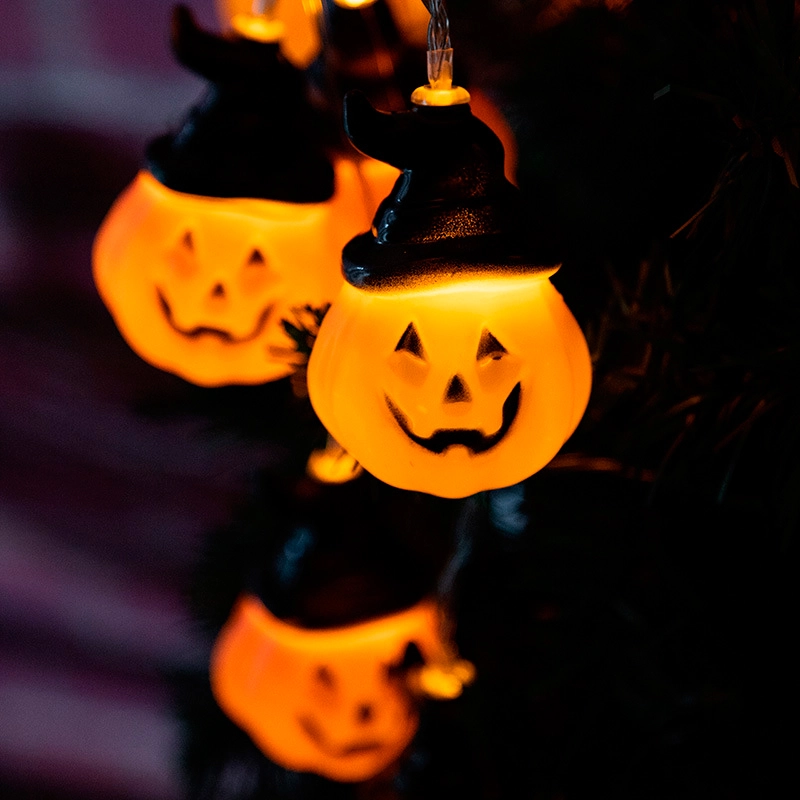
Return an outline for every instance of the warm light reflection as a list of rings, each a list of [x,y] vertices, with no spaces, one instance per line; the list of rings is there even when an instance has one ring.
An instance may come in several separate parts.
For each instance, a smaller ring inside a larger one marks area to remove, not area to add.
[[[234,31],[245,38],[260,42],[267,43],[279,42],[285,36],[285,24],[279,20],[271,19],[250,14],[235,14],[231,21],[231,26]]]
[[[425,48],[427,44],[427,32],[430,15],[422,0],[386,0],[394,20],[404,41],[413,46],[421,48]]]
[[[161,184],[149,173],[143,170],[112,207],[97,236],[93,255],[96,285],[127,342],[142,358],[159,367],[204,386],[262,383],[284,377],[293,370],[296,360],[292,345],[281,324],[293,308],[306,305],[318,307],[330,302],[341,282],[340,252],[347,239],[368,227],[374,207],[366,200],[358,161],[340,160],[336,165],[336,190],[331,202],[302,204],[250,199],[218,199],[174,192]]]
[[[320,33],[320,19],[322,12],[322,0],[276,0],[271,12],[272,17],[285,25],[280,48],[289,60],[298,68],[305,69],[319,55],[322,45]],[[393,19],[403,40],[411,46],[422,48],[426,47],[427,27],[430,16],[422,0],[386,0]],[[219,18],[224,26],[232,28],[234,16],[252,14],[254,0],[215,0]],[[334,0],[340,7],[358,10],[374,4],[378,0]]]
[[[334,0],[335,4],[343,8],[354,9],[365,8],[374,4],[378,0]]]
[[[407,610],[351,626],[318,630],[303,629],[277,619],[255,596],[243,596],[215,644],[211,664],[211,683],[217,701],[225,713],[248,733],[258,747],[275,762],[291,770],[313,772],[336,781],[355,782],[370,779],[395,761],[409,744],[418,727],[418,710],[406,686],[404,660],[408,646],[414,644],[425,661],[441,662],[447,654],[439,635],[438,608],[427,600]]]
[[[345,483],[355,479],[363,473],[363,469],[353,457],[332,438],[328,436],[326,446],[321,449],[315,450],[310,454],[306,468],[307,474],[321,483],[338,484]]]
[[[504,172],[507,179],[512,183],[516,184],[516,176],[518,164],[518,149],[515,136],[508,122],[494,101],[480,89],[471,88],[470,93],[471,99],[470,103],[473,114],[489,126],[501,141],[504,151]]]
[[[316,412],[330,433],[369,471],[381,480],[397,487],[454,498],[518,483],[547,464],[576,427],[587,405],[591,381],[591,368],[587,345],[577,322],[546,274],[499,275],[422,283],[415,288],[369,291],[345,283],[322,325],[309,364],[309,394]]]
[[[321,48],[319,17],[322,11],[322,0],[276,0],[270,11],[270,17],[283,24],[283,32],[281,38],[281,49],[284,54],[297,68],[304,69],[317,57]],[[246,17],[252,14],[254,5],[253,0],[215,0],[219,18],[226,27],[233,28],[233,19],[238,16]]]

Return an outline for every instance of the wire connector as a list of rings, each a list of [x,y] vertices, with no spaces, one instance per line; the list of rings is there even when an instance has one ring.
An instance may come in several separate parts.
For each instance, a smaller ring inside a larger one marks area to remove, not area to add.
[[[429,84],[417,88],[412,94],[412,104],[428,106],[449,106],[469,103],[470,96],[467,90],[453,85],[453,50],[450,43],[449,26],[449,19],[442,0],[422,0],[431,15],[428,30],[427,72]]]

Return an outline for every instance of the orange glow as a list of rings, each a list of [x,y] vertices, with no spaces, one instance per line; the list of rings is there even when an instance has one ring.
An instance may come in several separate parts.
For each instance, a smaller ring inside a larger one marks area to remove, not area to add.
[[[345,283],[322,325],[309,362],[309,394],[316,413],[333,436],[372,474],[395,487],[454,498],[518,483],[546,465],[575,429],[587,405],[591,382],[591,365],[587,346],[579,326],[545,272],[533,275],[474,277],[392,290],[366,291]]]
[[[315,773],[336,781],[355,782],[370,779],[395,761],[410,743],[418,727],[418,713],[399,668],[409,643],[415,643],[425,661],[442,661],[448,655],[439,635],[438,606],[427,600],[401,612],[352,626],[318,630],[302,629],[277,619],[256,597],[243,595],[215,644],[211,662],[211,685],[218,703],[225,713],[246,732],[269,758],[288,769]]]
[[[313,451],[309,457],[306,469],[308,475],[322,483],[337,484],[345,483],[358,477],[363,473],[363,469],[354,458],[329,435],[325,448]]]
[[[365,8],[374,4],[378,0],[334,0],[335,4],[343,8],[354,9]]]
[[[503,146],[505,155],[504,164],[504,172],[507,179],[516,185],[516,176],[518,164],[518,150],[516,140],[513,131],[505,118],[493,101],[485,93],[478,89],[470,89],[472,113],[487,124],[500,140]]]
[[[412,690],[421,695],[442,700],[455,699],[463,693],[464,686],[474,682],[476,675],[475,667],[471,662],[459,659],[450,664],[444,665],[425,665],[418,669],[411,672],[409,682]]]
[[[280,49],[297,68],[304,69],[319,55],[322,45],[320,33],[321,0],[276,0],[271,16],[285,24]],[[427,40],[427,28],[430,16],[421,0],[387,0],[390,11],[403,40],[412,46],[424,48]],[[233,19],[238,15],[252,14],[253,0],[215,0],[219,20],[229,29],[233,28]],[[377,0],[335,0],[341,7],[356,9],[372,5]]]
[[[422,0],[386,0],[396,24],[399,29],[404,40],[412,46],[423,48],[427,46],[427,31],[430,15]]]
[[[234,31],[245,38],[260,42],[273,43],[281,41],[285,33],[285,25],[281,21],[251,14],[236,14],[231,21],[231,26]]]
[[[365,197],[359,162],[341,159],[335,164],[337,190],[329,202],[300,204],[250,199],[219,199],[173,192],[143,170],[115,203],[99,231],[94,248],[94,270],[97,287],[127,342],[142,358],[199,385],[254,384],[279,379],[291,373],[296,363],[292,343],[282,328],[281,319],[291,317],[291,308],[308,304],[317,307],[330,302],[341,283],[340,252],[347,239],[368,227],[374,207]]]
[[[299,69],[306,69],[320,52],[321,46],[319,27],[319,17],[322,9],[321,0],[277,0],[271,11],[271,17],[284,24],[281,39],[281,52]],[[219,18],[228,29],[234,29],[233,21],[237,16],[243,18],[252,14],[254,4],[252,0],[215,0]]]

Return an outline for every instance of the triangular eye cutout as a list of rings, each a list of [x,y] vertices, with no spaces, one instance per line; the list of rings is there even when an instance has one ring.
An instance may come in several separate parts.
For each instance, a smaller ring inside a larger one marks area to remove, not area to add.
[[[194,243],[193,236],[190,230],[186,230],[183,235],[180,242],[181,246],[190,252],[194,252]]]
[[[421,359],[425,358],[424,350],[417,330],[412,322],[408,325],[397,344],[394,351],[400,351],[404,350]]]
[[[479,362],[488,357],[498,359],[507,354],[507,349],[485,328],[480,340],[476,358]]]
[[[248,266],[263,266],[266,264],[266,260],[263,254],[258,248],[254,248],[251,252],[247,262]]]

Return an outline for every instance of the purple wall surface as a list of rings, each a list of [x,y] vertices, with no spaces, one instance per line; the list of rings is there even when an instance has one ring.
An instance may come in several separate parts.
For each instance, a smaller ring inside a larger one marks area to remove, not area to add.
[[[201,91],[200,81],[174,65],[168,46],[170,3],[165,0],[4,0],[0,14],[0,795],[4,798],[126,798],[170,800],[179,796],[178,727],[173,717],[165,673],[203,663],[208,648],[191,624],[184,597],[189,573],[205,530],[226,519],[248,472],[270,460],[267,448],[211,432],[188,413],[159,418],[140,413],[141,405],[187,391],[184,383],[143,363],[125,345],[96,293],[90,274],[93,235],[114,198],[135,175],[146,140],[174,126]],[[211,0],[191,4],[203,25],[217,24]]]

